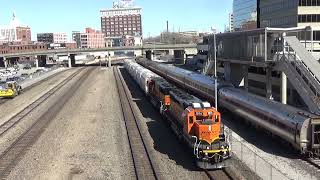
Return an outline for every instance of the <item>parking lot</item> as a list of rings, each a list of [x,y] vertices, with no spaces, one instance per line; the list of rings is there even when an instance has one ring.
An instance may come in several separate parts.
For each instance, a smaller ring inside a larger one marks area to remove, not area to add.
[[[43,74],[54,69],[56,69],[56,67],[47,68],[43,67],[35,68],[37,67],[26,67],[22,68],[1,68],[0,71],[0,86],[1,86],[7,82],[10,81],[16,81],[20,83],[24,81],[26,81],[42,75]]]

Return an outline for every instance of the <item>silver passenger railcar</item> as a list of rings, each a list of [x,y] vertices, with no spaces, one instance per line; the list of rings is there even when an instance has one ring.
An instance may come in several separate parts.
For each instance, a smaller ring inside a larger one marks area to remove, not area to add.
[[[287,142],[291,144],[302,153],[315,153],[319,154],[319,134],[315,131],[319,131],[320,123],[320,118],[319,116],[296,108],[291,106],[282,104],[278,102],[272,101],[262,97],[248,93],[242,90],[233,88],[223,88],[219,90],[219,101],[225,108],[238,115],[245,118],[255,125],[263,128],[275,135],[280,137]]]

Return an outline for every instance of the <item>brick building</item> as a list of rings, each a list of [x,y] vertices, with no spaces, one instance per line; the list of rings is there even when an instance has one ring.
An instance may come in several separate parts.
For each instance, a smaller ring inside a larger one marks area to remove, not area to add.
[[[1,45],[0,46],[0,54],[6,54],[22,52],[28,52],[44,50],[48,49],[48,45],[43,43],[25,44],[18,44],[10,43],[6,43]]]
[[[105,47],[105,34],[100,31],[95,30],[91,28],[86,28],[85,31],[85,33],[80,33],[80,47],[83,48],[101,48]],[[75,38],[74,41],[77,41]]]
[[[129,2],[128,0],[123,2],[121,1],[118,3],[114,3],[113,9],[109,9],[101,10],[101,29],[103,33],[105,33],[106,37],[112,37],[129,35],[134,36],[138,36],[136,35],[142,36],[142,28],[141,11],[142,9],[138,7],[133,7],[133,5],[132,4],[128,5],[123,4]]]

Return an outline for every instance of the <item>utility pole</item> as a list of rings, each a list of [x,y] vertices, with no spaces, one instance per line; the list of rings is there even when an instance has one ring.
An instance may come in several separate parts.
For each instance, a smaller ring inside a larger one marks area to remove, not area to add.
[[[218,98],[217,100],[218,96],[217,91],[218,91],[217,82],[217,57],[216,53],[217,55],[216,50],[217,50],[216,45],[216,34],[214,34],[214,58],[215,66],[214,64],[215,68],[215,107],[217,111],[218,109]]]

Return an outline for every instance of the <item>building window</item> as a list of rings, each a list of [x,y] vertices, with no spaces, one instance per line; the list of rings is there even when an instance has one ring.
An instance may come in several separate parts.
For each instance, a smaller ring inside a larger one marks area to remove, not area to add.
[[[320,6],[320,0],[299,0],[299,6]]]
[[[320,22],[320,14],[302,14],[298,16],[298,21],[299,23],[312,22]]]
[[[314,39],[313,37],[313,39],[317,41],[320,41],[320,31],[314,31],[313,34]]]

